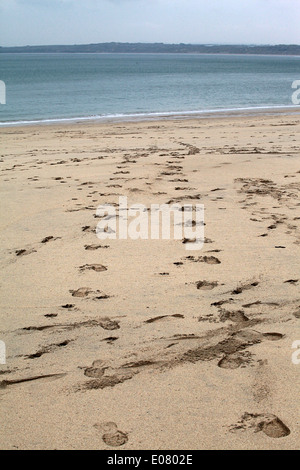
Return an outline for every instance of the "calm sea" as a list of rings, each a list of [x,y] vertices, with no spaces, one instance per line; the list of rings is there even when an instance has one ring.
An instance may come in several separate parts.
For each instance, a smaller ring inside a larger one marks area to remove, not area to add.
[[[300,57],[282,56],[258,56],[154,54],[0,54],[0,79],[6,83],[6,105],[0,105],[0,125],[38,121],[59,121],[67,120],[148,117],[159,115],[195,114],[212,111],[258,108],[292,107],[292,82],[300,79]]]

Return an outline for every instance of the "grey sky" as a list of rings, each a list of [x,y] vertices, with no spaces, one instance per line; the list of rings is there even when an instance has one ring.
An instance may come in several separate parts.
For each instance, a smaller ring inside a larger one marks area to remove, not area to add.
[[[300,0],[0,0],[0,46],[23,45],[72,44],[108,42],[114,41],[121,42],[212,43],[248,43],[257,44],[300,43]]]

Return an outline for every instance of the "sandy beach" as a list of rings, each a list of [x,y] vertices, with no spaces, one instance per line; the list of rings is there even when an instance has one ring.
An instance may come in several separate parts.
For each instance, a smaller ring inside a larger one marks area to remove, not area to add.
[[[17,127],[0,128],[1,150],[1,315],[0,338],[6,345],[6,365],[0,365],[0,449],[111,449],[124,450],[157,449],[165,450],[218,449],[298,449],[300,440],[299,393],[300,367],[292,361],[293,343],[300,339],[299,321],[300,317],[300,180],[299,115],[256,115],[190,119]],[[96,208],[103,204],[117,205],[120,196],[127,196],[129,204],[203,204],[205,208],[205,243],[200,251],[188,251],[183,240],[98,240],[95,231],[97,223]]]

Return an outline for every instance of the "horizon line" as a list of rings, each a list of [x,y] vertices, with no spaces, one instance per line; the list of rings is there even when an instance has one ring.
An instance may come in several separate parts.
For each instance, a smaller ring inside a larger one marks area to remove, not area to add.
[[[37,44],[15,45],[6,45],[4,46],[0,45],[0,48],[10,48],[45,47],[64,47],[81,46],[104,45],[114,44],[121,45],[154,45],[177,46],[203,46],[207,47],[222,46],[226,46],[233,47],[237,46],[256,47],[267,47],[290,46],[295,46],[300,47],[300,44],[292,43],[211,43],[213,42],[205,43],[196,43],[174,42],[152,42],[142,41],[132,42],[124,41],[126,42],[118,41],[107,41],[105,42],[76,43],[72,43],[66,44],[67,43],[47,44]]]

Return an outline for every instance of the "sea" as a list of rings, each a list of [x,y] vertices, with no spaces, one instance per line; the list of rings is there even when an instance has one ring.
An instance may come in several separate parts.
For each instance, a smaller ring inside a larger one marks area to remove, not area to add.
[[[181,116],[204,116],[209,113],[217,116],[220,113],[270,111],[284,108],[293,112],[297,107],[292,98],[294,91],[295,81],[300,80],[300,56],[223,55],[207,54],[67,54],[9,54],[1,53],[0,58],[0,84],[6,92],[6,104],[0,104],[0,126],[63,122],[78,122],[90,120],[126,120],[162,118]]]

